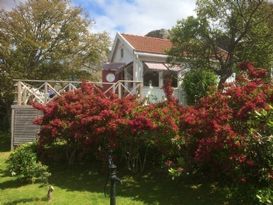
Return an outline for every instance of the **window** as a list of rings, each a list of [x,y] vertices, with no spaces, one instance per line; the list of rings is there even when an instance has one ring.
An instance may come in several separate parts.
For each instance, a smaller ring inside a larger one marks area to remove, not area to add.
[[[164,85],[166,80],[167,79],[171,79],[172,83],[172,87],[175,87],[175,89],[178,85],[178,79],[177,72],[171,71],[167,71],[163,72]]]
[[[121,48],[120,52],[120,56],[122,59],[124,55],[124,51],[123,48]]]
[[[147,70],[144,74],[144,86],[148,86],[152,85],[154,87],[158,87],[159,85],[159,73],[155,71],[151,71]]]

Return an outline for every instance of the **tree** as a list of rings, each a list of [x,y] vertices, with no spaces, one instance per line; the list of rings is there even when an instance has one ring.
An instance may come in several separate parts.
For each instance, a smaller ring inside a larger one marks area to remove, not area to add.
[[[214,72],[206,69],[193,69],[186,73],[184,78],[183,81],[183,87],[187,95],[187,102],[189,105],[194,104],[199,101],[199,99],[212,93],[216,91],[217,83],[217,77]]]
[[[24,4],[20,4],[11,11],[1,10],[0,13],[0,99],[0,110],[5,109],[10,105],[13,99],[12,92],[14,88],[12,79],[18,78],[25,79],[61,79],[90,78],[99,68],[101,63],[106,57],[108,50],[109,42],[109,38],[106,33],[90,34],[91,21],[84,15],[82,9],[73,7],[65,0],[27,0]]]
[[[225,81],[234,72],[236,64],[241,61],[252,61],[262,67],[268,67],[272,66],[273,60],[273,44],[271,43],[273,39],[272,29],[270,25],[273,19],[272,6],[264,0],[228,0],[224,1],[212,0],[197,0],[197,16],[178,21],[176,25],[171,31],[171,39],[173,46],[169,51],[169,61],[174,62],[184,62],[192,68],[213,68],[220,77],[219,87],[222,88]]]

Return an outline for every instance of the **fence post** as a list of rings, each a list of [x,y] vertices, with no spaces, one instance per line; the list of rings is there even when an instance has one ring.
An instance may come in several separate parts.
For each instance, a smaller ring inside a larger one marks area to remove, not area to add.
[[[44,92],[45,98],[45,102],[43,103],[47,103],[48,99],[48,94],[49,96],[48,89],[48,84],[46,81],[44,85],[45,87],[44,91],[45,93]]]
[[[142,91],[143,93],[143,82],[140,82],[139,85],[139,96],[141,99],[143,95]]]
[[[121,100],[122,96],[122,88],[121,90],[122,86],[121,88],[121,82],[119,82],[118,87],[118,95]]]
[[[22,104],[22,86],[21,81],[18,81],[17,84],[17,104],[20,105]]]

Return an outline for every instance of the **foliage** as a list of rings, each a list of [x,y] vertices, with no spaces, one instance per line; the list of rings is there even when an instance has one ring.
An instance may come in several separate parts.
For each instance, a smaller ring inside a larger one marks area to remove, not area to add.
[[[172,142],[172,140],[179,137],[179,122],[180,110],[177,105],[171,101],[156,104],[152,104],[145,106],[140,106],[133,112],[127,125],[122,128],[120,134],[121,138],[120,143],[123,144],[121,148],[124,152],[130,154],[127,156],[130,163],[130,168],[134,167],[135,171],[143,171],[145,167],[146,161],[148,161],[151,167],[152,164],[161,164],[165,160],[172,156],[176,155],[176,150]],[[138,167],[135,161],[140,162]]]
[[[202,98],[197,105],[182,108],[173,97],[171,87],[166,85],[164,89],[168,100],[162,103],[145,105],[133,98],[126,98],[120,99],[114,95],[106,97],[100,89],[88,83],[82,83],[81,88],[72,92],[68,92],[46,105],[33,104],[35,107],[43,111],[44,116],[36,121],[41,127],[39,144],[42,149],[55,143],[64,143],[67,147],[68,158],[70,162],[74,161],[76,156],[83,155],[89,152],[96,153],[97,159],[106,159],[106,150],[109,146],[117,153],[121,153],[120,158],[125,159],[130,170],[136,172],[143,172],[146,164],[163,166],[163,161],[174,175],[182,175],[182,173],[203,173],[211,177],[251,183],[268,184],[272,181],[273,160],[272,155],[272,113],[270,105],[273,99],[273,88],[267,77],[267,72],[263,69],[257,69],[250,63],[244,62],[239,65],[240,72],[235,83],[227,84],[223,91],[218,91],[211,95]]]
[[[217,78],[214,72],[213,72],[209,70],[199,69],[197,70],[191,70],[185,74],[185,76],[183,79],[183,87],[187,95],[187,103],[189,104],[193,104],[199,100],[201,98],[210,94],[214,91],[217,86]]]
[[[1,121],[6,118],[6,121],[13,99],[14,84],[13,79],[73,79],[78,78],[82,79],[91,78],[100,67],[101,62],[106,59],[109,45],[109,38],[107,34],[103,33],[94,34],[90,33],[90,20],[83,13],[82,9],[73,7],[65,0],[58,1],[52,0],[28,0],[16,6],[13,10],[0,10],[0,24],[1,28],[0,35],[0,112]],[[5,115],[6,109],[8,111]]]
[[[269,205],[273,203],[273,192],[271,188],[266,188],[262,189],[258,189],[256,195],[256,200],[258,204],[265,205]]]
[[[187,166],[186,169],[190,169],[190,171],[197,170],[214,177],[244,182],[253,182],[262,183],[271,181],[272,164],[273,160],[271,152],[272,148],[271,138],[264,135],[260,138],[257,134],[253,134],[253,122],[251,120],[254,112],[269,108],[272,101],[273,88],[271,84],[266,82],[266,72],[262,69],[256,69],[251,63],[243,63],[239,65],[241,73],[235,83],[226,87],[224,91],[219,91],[212,95],[202,98],[199,103],[195,106],[188,107],[182,114],[180,123],[180,127],[182,134],[185,138],[185,145],[182,150],[183,152],[181,155],[185,158]],[[259,123],[256,121],[259,125],[264,124],[264,120]],[[271,132],[269,128],[265,131]]]
[[[271,198],[271,193],[263,190],[272,184],[273,162],[272,148],[273,114],[272,104],[273,96],[273,85],[269,82],[266,70],[255,68],[252,63],[244,62],[238,65],[240,71],[235,82],[225,85],[225,89],[204,97],[195,106],[181,107],[172,96],[172,89],[166,82],[165,93],[168,101],[156,104],[144,105],[133,98],[126,98],[120,99],[114,95],[106,97],[99,88],[87,83],[82,83],[81,88],[72,92],[68,92],[46,105],[33,105],[44,112],[44,116],[36,121],[41,127],[39,144],[43,150],[47,146],[51,146],[55,143],[65,143],[77,153],[91,152],[96,154],[97,159],[105,158],[105,150],[109,145],[116,153],[120,153],[119,157],[125,159],[130,170],[134,172],[143,172],[146,164],[163,166],[163,161],[173,177],[184,177],[193,174],[202,174],[213,179],[239,183],[243,186],[246,185],[257,186],[246,192],[249,197],[244,196],[243,191],[235,190],[234,197],[242,202],[264,203]]]
[[[273,178],[273,134],[273,107],[271,106],[266,107],[268,108],[257,111],[253,114],[253,118],[248,120],[249,127],[250,131],[248,141],[249,145],[246,150],[247,156],[252,159],[255,165],[252,169],[256,171],[260,175],[259,181],[266,184],[270,184]]]
[[[46,165],[42,165],[41,162],[39,162],[37,158],[37,154],[35,151],[36,145],[31,143],[30,144],[26,144],[22,145],[15,150],[10,156],[7,162],[8,163],[8,167],[7,168],[11,175],[16,177],[20,180],[24,182],[33,182],[40,181],[46,183],[48,179],[48,178],[51,174],[46,170],[48,169]]]
[[[271,28],[272,16],[272,6],[265,1],[252,1],[248,0],[242,1],[225,0],[227,1],[207,0],[197,0],[197,16],[188,18],[177,22],[176,26],[172,29],[170,38],[174,46],[169,50],[170,61],[174,63],[181,62],[185,63],[194,69],[203,67],[214,68],[215,72],[220,76],[219,88],[223,88],[224,83],[228,77],[230,77],[235,70],[235,65],[244,60],[255,62],[264,67],[272,68],[272,54],[273,47],[271,43],[273,37]]]
[[[144,171],[146,162],[149,160],[150,164],[157,163],[162,159],[158,156],[173,156],[175,150],[172,143],[173,138],[179,137],[179,122],[180,110],[176,100],[172,96],[172,88],[165,87],[167,95],[168,101],[157,104],[144,105],[133,97],[127,97],[120,99],[115,95],[106,97],[100,89],[88,83],[82,83],[81,88],[75,91],[66,93],[52,101],[46,105],[34,104],[35,107],[43,112],[43,116],[34,122],[41,125],[39,145],[42,150],[57,143],[62,143],[66,145],[67,159],[69,163],[73,163],[80,155],[85,155],[91,152],[96,154],[97,159],[106,159],[105,153],[109,147],[117,152],[121,154],[121,158],[126,160],[128,168],[135,172],[140,172]]]
[[[69,163],[73,163],[78,155],[91,151],[94,153],[99,152],[98,148],[104,148],[104,151],[109,146],[113,148],[117,147],[117,131],[118,125],[126,124],[126,120],[125,116],[129,115],[133,108],[137,106],[138,102],[132,97],[120,99],[115,95],[113,95],[108,98],[104,94],[99,88],[88,83],[82,83],[80,89],[70,92],[65,93],[55,100],[52,101],[45,105],[35,103],[34,106],[35,107],[43,112],[43,117],[37,119],[34,123],[41,125],[39,145],[42,148],[55,142],[64,142],[67,146],[67,158]]]

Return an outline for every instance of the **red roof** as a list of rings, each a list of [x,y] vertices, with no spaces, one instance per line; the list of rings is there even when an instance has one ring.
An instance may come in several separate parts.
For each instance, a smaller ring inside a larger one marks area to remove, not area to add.
[[[172,44],[170,40],[166,39],[157,38],[153,37],[140,36],[128,34],[121,34],[134,48],[137,51],[149,53],[162,54],[166,54],[166,51],[172,47]]]

